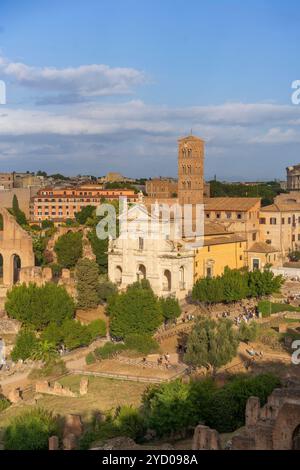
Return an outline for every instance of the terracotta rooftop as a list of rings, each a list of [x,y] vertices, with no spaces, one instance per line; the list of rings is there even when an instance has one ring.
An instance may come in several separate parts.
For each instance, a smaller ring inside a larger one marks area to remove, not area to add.
[[[217,210],[230,211],[236,211],[245,212],[253,208],[257,204],[259,204],[261,200],[260,198],[256,198],[222,197],[215,198],[208,198],[204,200],[204,205],[206,211],[212,210],[219,211]]]
[[[231,233],[231,232],[228,231],[222,224],[213,222],[204,222],[204,230],[205,236],[214,235],[219,235]]]
[[[267,253],[265,254],[279,252],[279,250],[272,246],[264,242],[258,242],[254,244],[253,244],[249,250],[248,251],[248,252],[257,253]]]
[[[285,202],[277,202],[273,204],[262,208],[261,207],[261,212],[298,212],[296,211],[300,212],[300,203],[294,202],[289,203]]]
[[[247,241],[247,237],[243,237],[235,234],[229,234],[228,236],[216,237],[209,239],[204,241],[204,246],[208,246],[217,245],[234,243],[241,242],[245,242]]]

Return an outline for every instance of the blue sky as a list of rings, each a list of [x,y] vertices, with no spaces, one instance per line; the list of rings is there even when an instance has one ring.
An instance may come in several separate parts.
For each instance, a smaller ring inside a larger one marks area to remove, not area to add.
[[[291,83],[300,78],[299,54],[300,24],[300,9],[298,1],[266,0],[132,0],[51,0],[0,0],[0,78],[7,84],[7,104],[0,107],[0,170],[45,170],[51,172],[104,174],[110,170],[134,176],[176,175],[176,139],[191,130],[206,140],[206,176],[230,179],[262,179],[283,178],[286,165],[300,162],[299,147],[300,106],[291,104]]]

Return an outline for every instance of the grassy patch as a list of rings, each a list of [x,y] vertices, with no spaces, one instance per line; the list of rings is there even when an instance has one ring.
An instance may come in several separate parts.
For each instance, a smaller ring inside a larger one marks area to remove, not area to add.
[[[268,317],[273,314],[284,312],[300,312],[300,308],[295,307],[291,305],[279,303],[272,303],[268,301],[260,301],[258,304],[258,308],[260,313],[261,313],[264,318]]]

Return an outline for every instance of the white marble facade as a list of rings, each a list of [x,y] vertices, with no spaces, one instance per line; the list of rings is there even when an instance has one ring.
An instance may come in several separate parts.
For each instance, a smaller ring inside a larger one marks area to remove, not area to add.
[[[121,290],[135,282],[144,278],[148,280],[157,296],[174,296],[179,299],[185,298],[187,294],[191,292],[193,286],[194,264],[194,250],[188,247],[186,243],[182,240],[173,241],[175,237],[166,234],[168,231],[163,222],[149,213],[141,202],[127,211],[127,224],[121,224],[120,237],[110,242],[108,256],[108,272],[110,280],[118,285]]]

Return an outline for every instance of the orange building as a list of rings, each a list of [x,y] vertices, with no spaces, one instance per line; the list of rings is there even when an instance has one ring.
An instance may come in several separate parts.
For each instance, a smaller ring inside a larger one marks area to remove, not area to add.
[[[54,222],[63,222],[69,219],[74,219],[76,214],[82,210],[85,206],[99,206],[104,200],[113,201],[117,200],[121,197],[127,197],[128,202],[137,202],[138,196],[132,189],[120,189],[106,190],[97,185],[85,185],[77,188],[45,188],[41,190],[31,199],[30,210],[30,217],[32,222],[40,222],[44,220],[51,220]]]

